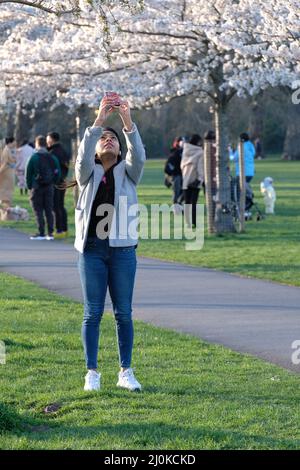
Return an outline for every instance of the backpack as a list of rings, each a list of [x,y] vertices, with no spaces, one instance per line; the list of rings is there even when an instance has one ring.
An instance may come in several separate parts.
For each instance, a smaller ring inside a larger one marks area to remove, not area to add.
[[[37,181],[39,186],[47,186],[53,184],[58,173],[55,163],[52,157],[49,153],[45,154],[46,153],[38,153],[39,157],[38,162],[38,173],[36,177],[36,181]]]
[[[170,175],[168,176],[173,176],[174,174],[174,170],[175,168],[173,164],[171,163],[170,158],[169,158],[166,163],[164,169],[165,174]]]
[[[172,182],[173,178],[170,176],[166,174],[165,173],[164,184],[167,188],[168,188],[172,187]]]

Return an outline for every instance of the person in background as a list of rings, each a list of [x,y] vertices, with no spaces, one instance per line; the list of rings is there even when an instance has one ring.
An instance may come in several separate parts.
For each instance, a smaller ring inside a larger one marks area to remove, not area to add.
[[[171,148],[169,157],[166,164],[165,168],[165,172],[172,177],[173,200],[173,204],[182,204],[183,201],[182,180],[181,162],[183,149],[183,144],[184,140],[183,137],[177,137],[174,141]]]
[[[183,182],[182,186],[184,198],[184,203],[190,206],[187,211],[186,209],[185,212],[186,223],[189,228],[191,226],[190,213],[190,207],[192,210],[192,225],[194,229],[196,226],[196,221],[197,205],[200,189],[204,182],[204,154],[202,144],[202,138],[197,134],[193,134],[189,143],[184,142],[181,164]]]
[[[16,168],[16,173],[18,182],[18,186],[20,189],[20,193],[22,196],[24,192],[26,196],[28,190],[26,186],[25,173],[26,166],[29,159],[33,154],[34,153],[34,149],[29,145],[28,140],[24,140],[20,147],[17,148],[16,155],[16,161],[17,159]]]
[[[26,182],[28,189],[31,190],[30,195],[30,201],[35,214],[39,232],[29,238],[32,240],[53,240],[54,223],[53,212],[53,203],[54,185],[59,183],[61,176],[61,172],[58,159],[49,153],[46,148],[46,138],[43,136],[38,136],[35,141],[36,150],[28,161],[25,172]],[[48,232],[48,236],[45,236],[45,227],[44,212],[46,217]]]
[[[255,172],[255,166],[254,162],[255,152],[255,148],[253,144],[250,140],[248,133],[243,133],[239,136],[242,143],[243,141],[244,151],[245,172],[246,182],[250,183],[254,176]],[[239,178],[240,173],[239,168],[239,150],[238,148],[234,151],[229,148],[230,160],[235,162],[236,177]]]
[[[3,208],[11,207],[14,189],[15,180],[16,152],[15,141],[14,137],[8,137],[4,140],[6,144],[3,150],[1,155],[0,166],[0,201]]]
[[[258,137],[257,137],[254,142],[255,148],[255,159],[262,160],[263,158],[263,150],[260,138]]]
[[[65,189],[59,189],[54,186],[54,199],[53,204],[55,219],[56,232],[54,235],[55,238],[64,238],[68,236],[68,226],[67,211],[65,208],[64,200],[65,198]],[[59,182],[60,185],[64,183],[67,177],[69,168],[70,157],[63,147],[60,142],[60,137],[59,133],[55,132],[49,132],[47,135],[47,143],[48,151],[58,159],[60,165],[61,171],[61,178]]]

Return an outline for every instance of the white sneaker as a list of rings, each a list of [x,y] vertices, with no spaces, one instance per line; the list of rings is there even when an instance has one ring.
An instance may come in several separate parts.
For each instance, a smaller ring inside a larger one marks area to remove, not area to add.
[[[132,368],[130,368],[124,371],[125,372],[120,371],[118,377],[119,379],[117,385],[119,387],[125,388],[131,391],[141,391],[141,384],[135,379]]]
[[[38,234],[30,236],[30,240],[46,240],[46,236],[41,235]]]
[[[54,236],[52,235],[47,235],[46,237],[46,241],[47,240],[49,241],[54,240]]]
[[[175,205],[174,203],[174,208],[173,208],[175,216],[176,215],[181,215],[183,212],[183,206],[177,203]]]
[[[100,390],[100,380],[101,374],[97,373],[96,371],[90,370],[89,370],[85,377],[85,380],[84,391],[96,391]]]

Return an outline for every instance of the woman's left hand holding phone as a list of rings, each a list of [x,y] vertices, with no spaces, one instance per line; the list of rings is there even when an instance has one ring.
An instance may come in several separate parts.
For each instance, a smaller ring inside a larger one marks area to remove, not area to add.
[[[96,119],[93,125],[95,127],[102,127],[104,123],[110,114],[116,110],[115,106],[116,100],[116,99],[115,95],[105,95],[102,99],[98,110],[98,114]]]

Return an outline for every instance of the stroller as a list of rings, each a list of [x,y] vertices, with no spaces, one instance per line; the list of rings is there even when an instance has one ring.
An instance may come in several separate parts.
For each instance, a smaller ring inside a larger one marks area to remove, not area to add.
[[[251,212],[251,209],[255,208],[256,220],[258,221],[262,220],[264,217],[258,206],[254,201],[254,193],[249,183],[246,182],[245,207],[245,212],[244,216],[246,221],[252,220],[253,216],[253,212]],[[239,203],[240,195],[239,182],[239,178],[235,177],[231,177],[231,190],[232,208],[233,216],[236,221],[240,220],[240,208]]]
[[[246,191],[245,212],[245,220],[251,220],[252,218],[252,214],[250,211],[250,209],[254,208],[256,212],[256,220],[259,221],[263,219],[264,217],[258,206],[254,201],[254,193],[250,185],[250,183],[246,183]]]

